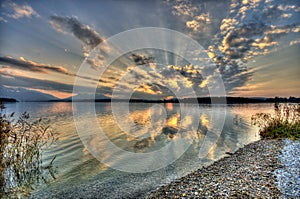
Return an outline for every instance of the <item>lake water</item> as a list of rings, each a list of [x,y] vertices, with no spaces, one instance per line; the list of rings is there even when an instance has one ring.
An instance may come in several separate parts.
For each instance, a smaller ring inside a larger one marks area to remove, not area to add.
[[[101,103],[89,104],[95,109],[95,114],[89,111],[85,111],[74,120],[72,108],[85,108],[83,102],[78,106],[72,106],[72,103],[65,103],[61,102],[51,103],[33,102],[35,103],[15,103],[7,104],[5,111],[19,114],[26,111],[33,117],[42,118],[49,124],[55,133],[57,140],[52,146],[44,151],[43,161],[46,166],[56,156],[54,163],[55,169],[54,178],[45,173],[49,182],[36,185],[33,193],[38,196],[59,197],[70,194],[75,197],[88,197],[100,193],[103,198],[135,197],[144,196],[145,193],[184,175],[202,166],[210,163],[224,156],[226,152],[232,152],[249,143],[259,139],[257,127],[251,126],[251,116],[258,112],[273,112],[273,104],[215,105],[217,106],[188,104],[155,104],[131,103],[128,108],[129,112],[120,112],[116,113],[111,110],[123,110],[125,103]],[[99,131],[99,125],[106,138],[118,149],[122,149],[122,154],[108,147],[102,137],[95,137],[95,132]],[[137,159],[128,159],[128,155],[142,154],[145,159],[144,165]],[[161,153],[160,159],[156,159],[154,153],[170,145],[167,152]],[[142,173],[143,168],[150,169]],[[185,142],[182,146],[178,140]],[[153,163],[149,165],[149,157]],[[168,163],[172,163],[164,167],[164,163]]]

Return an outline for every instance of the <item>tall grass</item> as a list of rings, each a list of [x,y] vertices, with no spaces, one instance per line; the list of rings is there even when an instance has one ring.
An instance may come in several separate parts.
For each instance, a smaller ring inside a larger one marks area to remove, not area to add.
[[[42,173],[43,169],[42,164],[42,155],[41,150],[45,147],[49,146],[54,140],[54,137],[52,132],[48,125],[45,125],[41,119],[37,120],[32,120],[27,112],[23,113],[20,117],[16,118],[14,113],[6,114],[4,112],[4,106],[1,102],[0,107],[0,160],[0,196],[6,197],[4,196],[10,197],[16,194],[29,192],[33,184],[38,182],[43,178]]]
[[[260,128],[259,133],[262,138],[273,138],[277,139],[284,138],[288,138],[294,140],[300,140],[300,104],[284,104],[274,103],[274,114],[264,113],[258,113],[252,116],[252,125],[256,125]]]

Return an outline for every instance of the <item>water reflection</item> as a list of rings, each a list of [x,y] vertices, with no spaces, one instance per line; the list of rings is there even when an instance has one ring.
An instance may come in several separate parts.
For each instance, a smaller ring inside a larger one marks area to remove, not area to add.
[[[207,117],[208,116],[202,113],[200,119],[202,126],[207,127],[205,128],[210,129],[211,127],[210,123]]]
[[[187,114],[182,114],[178,104],[153,105],[145,104],[134,104],[128,115],[122,115],[123,120],[121,124],[114,117],[112,111],[103,112],[99,109],[96,108],[98,121],[102,129],[106,135],[114,144],[123,149],[134,152],[149,152],[155,150],[164,146],[172,140],[185,138],[190,144],[201,142],[200,141],[205,135],[207,130],[211,128],[211,125],[208,119],[210,117],[209,112],[202,112],[200,119],[192,107],[188,107],[189,113]],[[131,122],[131,128],[123,130],[121,125],[126,125],[125,122]],[[193,128],[193,124],[199,123],[199,119],[201,123],[199,128]],[[113,104],[117,106],[122,106],[122,104]],[[99,144],[98,142],[94,142],[92,143]]]
[[[225,155],[225,152],[231,152],[248,143],[259,139],[257,132],[257,128],[250,125],[251,117],[255,112],[269,112],[273,110],[273,104],[258,104],[242,105],[218,106],[213,112],[211,106],[200,105],[200,114],[197,116],[194,105],[184,105],[185,112],[181,112],[179,104],[130,104],[130,112],[126,115],[122,115],[123,120],[118,123],[113,115],[110,103],[96,103],[95,108],[97,116],[97,120],[105,133],[108,139],[118,147],[126,151],[139,154],[147,153],[158,150],[165,146],[169,143],[178,139],[184,139],[191,145],[188,149],[176,162],[164,169],[163,175],[159,174],[160,177],[166,179],[172,179],[180,177],[190,171]],[[104,179],[110,178],[111,182],[117,179],[119,184],[123,182],[128,185],[131,174],[126,174],[123,180],[115,177],[124,175],[122,172],[111,169],[93,157],[78,137],[72,115],[72,103],[18,103],[7,105],[7,112],[15,111],[19,113],[27,111],[33,116],[48,118],[51,125],[55,132],[58,139],[57,143],[44,153],[44,161],[46,165],[55,156],[57,156],[55,163],[57,170],[56,178],[50,183],[50,187],[44,188],[51,190],[55,187],[59,190],[60,187],[69,187],[85,183],[89,180],[94,179],[98,181],[103,181],[103,186],[105,186]],[[223,130],[219,135],[214,128],[218,122],[211,119],[213,115],[221,115],[224,111],[225,108],[227,113]],[[81,124],[86,131],[86,135],[89,135],[89,131],[94,124],[89,126],[90,113],[82,116]],[[99,148],[107,148],[103,141],[91,138],[88,145],[93,145]],[[108,150],[104,150],[102,156],[107,159],[113,156],[113,151]],[[125,129],[121,126],[127,121],[131,121],[130,129]],[[165,183],[156,179],[149,184]],[[217,142],[210,142],[210,140],[217,137]],[[197,121],[199,124],[196,128],[192,127]],[[146,186],[141,183],[136,183],[141,187]],[[167,154],[161,154],[162,157],[167,157]]]

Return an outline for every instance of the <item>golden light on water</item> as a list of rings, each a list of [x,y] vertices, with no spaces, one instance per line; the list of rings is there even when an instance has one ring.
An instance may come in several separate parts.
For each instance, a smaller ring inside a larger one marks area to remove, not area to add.
[[[211,125],[209,121],[207,116],[203,114],[201,114],[200,118],[201,124],[207,128],[207,129],[211,128]]]
[[[173,103],[166,103],[165,105],[167,110],[170,111],[174,110],[173,109]]]
[[[166,125],[174,128],[178,128],[178,116],[180,115],[177,114],[173,116],[167,120]]]

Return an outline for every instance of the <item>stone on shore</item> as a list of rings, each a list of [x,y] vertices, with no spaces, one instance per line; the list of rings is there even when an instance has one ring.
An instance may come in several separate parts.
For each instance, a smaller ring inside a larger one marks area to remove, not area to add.
[[[212,165],[199,169],[167,185],[163,186],[152,192],[146,198],[229,198],[280,198],[282,194],[276,186],[276,178],[274,171],[280,167],[278,157],[284,144],[284,141],[270,140],[260,140],[250,144],[238,150],[233,154],[213,163]]]

